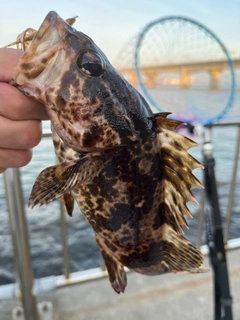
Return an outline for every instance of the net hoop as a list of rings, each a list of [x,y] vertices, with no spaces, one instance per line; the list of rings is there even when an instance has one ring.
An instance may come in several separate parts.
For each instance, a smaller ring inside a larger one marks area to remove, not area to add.
[[[223,109],[216,115],[204,121],[204,122],[200,121],[203,126],[209,126],[214,123],[217,122],[224,117],[231,107],[234,100],[236,83],[233,63],[227,50],[223,43],[220,40],[213,32],[206,27],[200,23],[194,20],[185,17],[179,16],[167,16],[156,20],[148,24],[142,31],[138,36],[135,49],[134,56],[134,65],[138,80],[140,86],[145,96],[148,100],[151,105],[161,112],[166,110],[161,109],[159,106],[150,94],[146,86],[144,85],[140,68],[139,63],[139,56],[142,44],[144,39],[151,28],[158,24],[165,23],[163,22],[174,20],[179,20],[185,22],[191,23],[199,28],[205,32],[213,38],[218,44],[225,55],[230,69],[231,85],[229,97],[227,102]]]

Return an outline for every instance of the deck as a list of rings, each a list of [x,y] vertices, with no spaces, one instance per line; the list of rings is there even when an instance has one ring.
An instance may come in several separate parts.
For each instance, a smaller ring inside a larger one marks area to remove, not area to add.
[[[151,320],[164,319],[171,320],[175,319],[208,320],[213,319],[213,302],[212,271],[207,273],[194,275],[184,274],[169,274],[161,276],[152,277],[148,277],[133,273],[128,273],[128,285],[124,294],[117,295],[111,288],[107,278],[97,280],[80,284],[60,288],[54,291],[43,294],[38,297],[38,301],[51,301],[53,306],[53,320],[108,320],[112,319],[117,320],[143,320],[147,319]],[[234,320],[240,320],[240,248],[227,251],[227,256],[231,290],[233,301],[233,314]],[[11,320],[11,311],[16,305],[20,305],[19,301],[14,299],[10,300],[0,301],[0,320]],[[203,265],[208,266],[208,257],[206,257]]]

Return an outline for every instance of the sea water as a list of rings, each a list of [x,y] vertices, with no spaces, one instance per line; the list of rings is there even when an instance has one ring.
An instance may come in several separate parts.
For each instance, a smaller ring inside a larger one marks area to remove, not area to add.
[[[31,252],[34,274],[34,278],[63,274],[63,261],[60,224],[60,219],[59,202],[56,201],[46,206],[29,209],[27,205],[29,195],[34,181],[41,170],[56,163],[56,159],[53,148],[51,138],[43,138],[40,144],[34,149],[31,163],[25,167],[21,169],[21,177],[23,185],[23,191],[29,234]],[[66,215],[71,272],[74,272],[99,266],[100,264],[100,254],[95,241],[94,234],[91,228],[85,220],[76,204],[72,218]],[[226,215],[229,196],[230,183],[232,176],[233,163],[237,132],[237,128],[229,126],[213,128],[212,139],[214,150],[214,155],[216,162],[216,174],[221,211],[223,222]],[[14,263],[11,237],[9,227],[3,180],[1,174],[0,182],[0,284],[10,283],[15,281]],[[240,238],[240,170],[238,170],[234,204],[232,211],[232,221],[230,229],[230,238]],[[189,203],[189,207],[193,215],[193,219],[187,219],[190,228],[185,231],[185,235],[194,245],[196,242],[196,238],[200,208],[200,206],[195,204]],[[240,119],[240,92],[237,91],[234,104],[227,116],[224,120],[236,121]],[[202,160],[202,137],[196,135],[190,137],[197,141],[201,146],[191,149],[191,154],[200,161]],[[193,192],[200,203],[201,193],[200,188],[193,188]],[[196,169],[194,172],[200,181],[202,181],[203,173],[201,169]],[[217,109],[214,113],[214,108],[220,108],[216,105],[211,105],[211,114],[216,114],[220,111]],[[192,93],[193,100],[200,99],[199,95]],[[203,113],[207,117],[208,109],[205,105]],[[205,92],[204,98],[207,104],[207,95],[211,93]],[[171,103],[169,102],[168,110],[171,110]],[[176,94],[175,101],[179,101]]]

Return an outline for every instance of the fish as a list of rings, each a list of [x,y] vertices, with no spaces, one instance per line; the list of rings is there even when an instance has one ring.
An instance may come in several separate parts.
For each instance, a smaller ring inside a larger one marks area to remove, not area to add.
[[[184,237],[184,227],[189,228],[185,216],[192,217],[187,205],[189,201],[197,202],[191,191],[194,186],[203,187],[192,171],[203,166],[188,153],[189,149],[197,145],[194,141],[177,133],[176,128],[183,123],[168,117],[170,112],[154,113],[144,98],[110,63],[105,55],[90,37],[76,30],[66,22],[55,12],[50,11],[34,36],[31,43],[19,61],[16,75],[12,82],[22,93],[36,99],[45,105],[51,122],[52,138],[55,151],[59,162],[43,170],[36,179],[29,198],[29,207],[46,205],[59,198],[63,203],[67,214],[71,216],[76,201],[82,213],[93,229],[97,244],[104,260],[112,288],[118,293],[124,292],[127,282],[126,268],[144,275],[158,275],[170,272],[175,273],[181,272],[198,273],[204,272],[203,261],[203,254]]]

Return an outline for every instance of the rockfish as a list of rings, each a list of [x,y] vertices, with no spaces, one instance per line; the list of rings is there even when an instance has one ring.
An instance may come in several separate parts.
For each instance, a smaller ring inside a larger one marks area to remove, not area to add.
[[[181,122],[167,118],[169,113],[153,113],[145,100],[114,68],[103,53],[89,37],[70,26],[54,12],[49,12],[30,45],[19,61],[17,74],[12,84],[26,95],[33,97],[45,105],[51,121],[53,143],[59,163],[43,170],[36,179],[29,200],[30,206],[47,204],[58,198],[62,200],[67,213],[71,216],[75,200],[84,216],[93,229],[108,272],[111,285],[117,293],[124,292],[127,282],[124,266],[136,272],[147,275],[156,275],[168,272],[202,272],[203,254],[182,236],[184,226],[188,227],[184,215],[192,217],[186,205],[188,201],[196,201],[190,189],[201,184],[192,173],[193,169],[203,166],[186,151],[197,144],[191,140],[176,133],[175,129]]]

